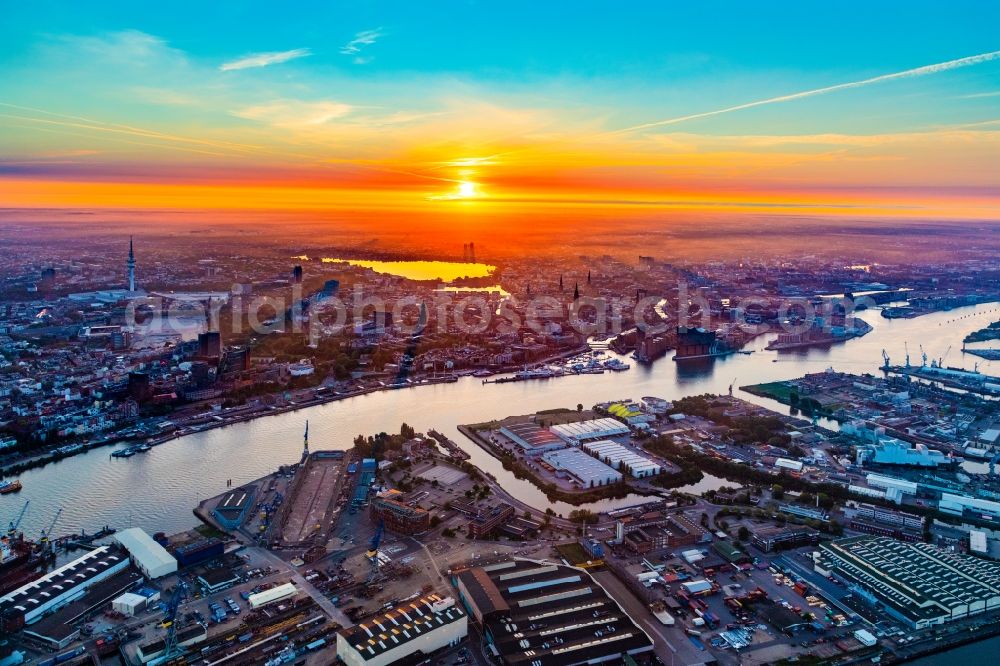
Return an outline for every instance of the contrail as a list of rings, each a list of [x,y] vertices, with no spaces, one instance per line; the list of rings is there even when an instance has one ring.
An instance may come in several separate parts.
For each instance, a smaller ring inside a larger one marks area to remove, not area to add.
[[[781,103],[842,90],[861,87],[892,80],[919,77],[992,61],[1000,57],[1000,50],[924,66],[856,81],[755,101],[725,108],[642,124],[607,133],[613,135],[684,122],[733,112],[770,104]]]

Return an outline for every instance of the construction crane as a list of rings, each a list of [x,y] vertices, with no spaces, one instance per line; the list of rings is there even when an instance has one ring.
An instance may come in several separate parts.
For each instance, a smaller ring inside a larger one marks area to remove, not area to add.
[[[378,549],[381,542],[384,530],[384,520],[380,520],[376,530],[369,544],[369,548],[366,555],[371,565],[369,580],[373,579],[378,572],[379,566],[379,554]]]
[[[44,548],[51,540],[52,532],[63,510],[60,506],[47,530],[43,530],[41,534],[40,542]]]
[[[27,500],[15,520],[10,522],[7,534],[9,538],[14,538],[30,503],[30,500]]]

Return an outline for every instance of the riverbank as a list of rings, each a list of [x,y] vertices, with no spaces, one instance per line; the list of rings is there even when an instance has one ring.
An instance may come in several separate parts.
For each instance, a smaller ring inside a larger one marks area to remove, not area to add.
[[[341,392],[331,391],[330,395],[314,396],[309,399],[278,406],[235,407],[240,413],[231,415],[207,413],[192,416],[188,421],[199,421],[194,425],[180,424],[170,433],[138,441],[137,445],[143,444],[153,447],[187,436],[250,421],[259,418],[286,413],[380,392],[458,382],[459,375],[451,374],[438,377],[434,376],[391,383],[381,382],[377,385],[363,387],[353,391]],[[95,449],[118,444],[129,439],[121,431],[114,433],[106,433],[94,440],[69,444],[0,466],[0,478],[18,475],[25,471],[42,467]],[[574,357],[591,350],[587,344],[543,358],[535,363],[542,364]],[[496,374],[504,374],[517,371],[516,367],[498,370]],[[270,395],[272,397],[282,396],[281,392]]]

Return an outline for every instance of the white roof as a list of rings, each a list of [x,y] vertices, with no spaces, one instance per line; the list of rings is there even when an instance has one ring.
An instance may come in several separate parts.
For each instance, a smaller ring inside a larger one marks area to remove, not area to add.
[[[114,539],[131,554],[133,558],[148,570],[155,571],[164,566],[169,566],[176,570],[176,559],[161,545],[155,541],[144,531],[140,528],[129,528],[115,534]]]
[[[250,596],[247,601],[254,607],[274,601],[278,600],[296,593],[297,589],[293,583],[286,583]]]
[[[970,530],[970,548],[973,552],[984,553],[988,552],[987,543],[987,537],[986,532],[979,530]]]
[[[598,436],[605,436],[609,434],[624,434],[629,432],[629,428],[614,418],[603,418],[593,420],[555,425],[550,428],[552,432],[565,439],[588,438]]]
[[[112,603],[124,603],[133,606],[146,602],[146,597],[131,592],[127,592],[112,600]]]

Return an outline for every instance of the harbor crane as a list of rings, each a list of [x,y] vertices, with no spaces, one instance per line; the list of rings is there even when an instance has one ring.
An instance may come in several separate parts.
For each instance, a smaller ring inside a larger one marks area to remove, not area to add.
[[[47,530],[43,530],[41,534],[40,543],[44,547],[51,542],[51,538],[52,532],[63,510],[61,506],[56,513]]]
[[[928,357],[922,345],[923,344],[919,344],[921,355],[921,367],[927,366],[927,361]]]
[[[908,368],[910,367],[910,358],[908,350],[908,342],[904,341],[905,359],[905,367]]]
[[[31,501],[27,499],[24,505],[14,521],[10,521],[7,535],[13,539],[26,512]]]
[[[738,378],[734,377],[728,388],[728,393],[731,398],[733,396],[733,392],[734,386]]]
[[[882,350],[883,364],[882,368],[887,369],[890,367],[890,358],[888,354],[885,349]]]
[[[177,657],[184,652],[177,646],[176,624],[177,616],[180,605],[187,592],[187,583],[181,580],[179,580],[168,603],[164,618],[163,623],[167,628],[167,633],[164,643],[165,646],[163,654],[159,659],[155,660],[158,663],[165,663]]]

